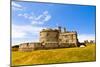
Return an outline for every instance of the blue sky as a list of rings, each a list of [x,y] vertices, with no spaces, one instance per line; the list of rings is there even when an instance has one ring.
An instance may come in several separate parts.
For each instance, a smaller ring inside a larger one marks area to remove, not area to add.
[[[45,3],[28,2],[17,2],[13,1],[12,4],[12,40],[13,44],[22,43],[20,42],[25,42],[38,41],[39,37],[39,31],[44,28],[57,28],[57,26],[59,26],[66,27],[68,31],[76,31],[78,32],[78,36],[80,42],[81,41],[88,39],[89,41],[89,39],[93,39],[94,41],[95,37],[95,22],[96,24],[95,19],[96,7],[94,6],[87,6],[77,5],[65,4],[61,4]]]

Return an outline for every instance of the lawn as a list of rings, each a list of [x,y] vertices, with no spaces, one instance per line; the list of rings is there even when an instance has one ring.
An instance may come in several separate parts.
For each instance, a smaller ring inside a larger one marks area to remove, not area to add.
[[[24,52],[16,51],[12,51],[12,66],[21,65],[25,65],[40,64],[46,64],[59,63],[63,63],[67,62],[65,63],[76,62],[80,62],[91,61],[95,61],[96,60],[95,56],[96,57],[95,45],[93,44],[89,45],[88,43],[88,46],[84,47],[80,47],[70,48],[63,48],[57,49],[43,50],[37,50],[30,52]]]

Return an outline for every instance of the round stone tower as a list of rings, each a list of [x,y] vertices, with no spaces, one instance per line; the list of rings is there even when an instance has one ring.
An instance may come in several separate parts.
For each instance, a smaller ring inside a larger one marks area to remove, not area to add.
[[[58,42],[59,32],[59,31],[55,29],[56,30],[50,29],[43,29],[40,33],[40,41],[41,43],[52,42]]]

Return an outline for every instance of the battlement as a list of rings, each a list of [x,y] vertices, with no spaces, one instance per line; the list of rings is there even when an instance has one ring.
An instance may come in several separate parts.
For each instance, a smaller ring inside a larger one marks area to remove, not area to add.
[[[56,29],[41,29],[43,30],[39,32],[41,33],[42,32],[52,32],[50,31],[55,32],[60,32]]]

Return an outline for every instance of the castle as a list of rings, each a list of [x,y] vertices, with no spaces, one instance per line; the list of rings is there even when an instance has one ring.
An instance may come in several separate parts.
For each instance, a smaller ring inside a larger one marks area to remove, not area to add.
[[[62,48],[77,47],[78,46],[78,42],[77,33],[76,31],[66,31],[66,28],[63,28],[63,31],[62,29],[59,25],[58,29],[44,29],[41,31],[40,32],[40,37],[39,42],[24,43],[20,44],[19,47],[19,51],[29,51],[41,49],[47,49]]]

